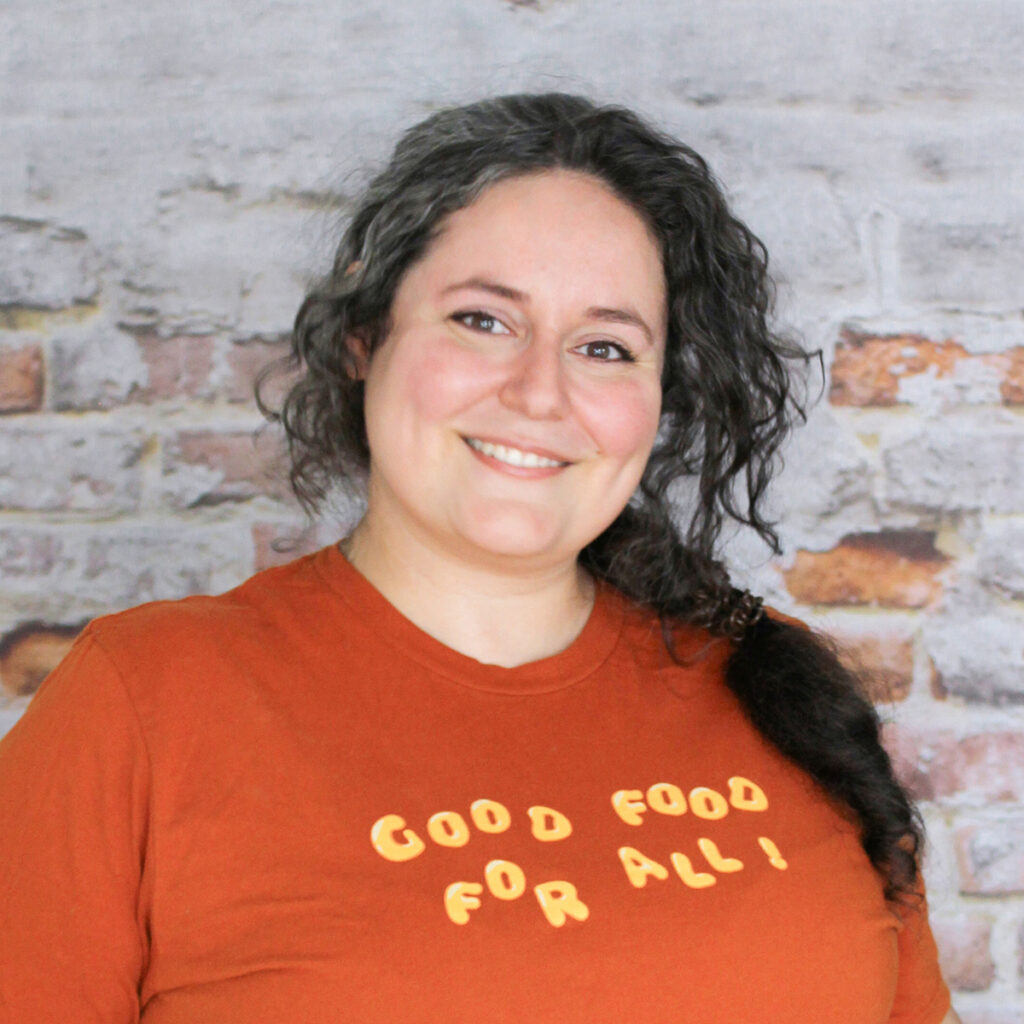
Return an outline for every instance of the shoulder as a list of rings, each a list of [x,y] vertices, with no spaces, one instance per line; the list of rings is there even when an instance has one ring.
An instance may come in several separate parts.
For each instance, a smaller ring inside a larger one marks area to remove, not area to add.
[[[698,673],[706,679],[712,677],[721,678],[737,644],[728,638],[714,635],[706,628],[688,623],[680,619],[663,621],[654,607],[635,603],[618,591],[612,591],[624,609],[624,623],[619,653],[641,668]],[[799,630],[799,635],[814,636],[813,628],[802,620],[766,604],[764,611],[766,619],[789,630]]]
[[[713,636],[707,629],[689,624],[681,620],[663,620],[655,608],[634,602],[616,590],[616,598],[624,608],[622,637],[619,647],[619,656],[626,658],[641,670],[699,670],[703,673],[719,672],[727,657],[732,646],[726,639]]]
[[[219,595],[196,595],[177,600],[151,602],[127,610],[97,618],[88,625],[83,636],[99,647],[126,677],[192,668],[197,662],[208,664],[226,659],[241,660],[293,640],[293,636],[328,615],[334,598],[319,569],[322,551],[258,573],[236,587]]]

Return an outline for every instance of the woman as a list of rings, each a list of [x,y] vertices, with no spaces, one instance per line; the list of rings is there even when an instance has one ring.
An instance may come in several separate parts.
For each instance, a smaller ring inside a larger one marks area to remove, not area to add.
[[[805,358],[766,327],[770,298],[763,248],[730,213],[700,157],[625,111],[561,95],[512,96],[439,112],[408,132],[357,208],[327,279],[309,294],[296,320],[293,358],[305,371],[277,414],[290,440],[295,492],[312,507],[339,483],[365,489],[366,514],[343,544],[259,575],[227,595],[145,606],[92,624],[3,745],[4,1020],[189,1021],[892,1021],[955,1022],[928,928],[918,869],[921,828],[878,742],[877,718],[823,641],[732,588],[713,547],[726,516],[776,540],[759,507],[775,453],[799,407],[791,395],[787,365]],[[668,498],[675,484],[693,515],[678,531]]]

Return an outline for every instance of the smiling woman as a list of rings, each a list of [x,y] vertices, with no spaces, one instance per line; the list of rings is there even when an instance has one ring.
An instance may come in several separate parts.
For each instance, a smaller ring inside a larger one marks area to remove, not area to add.
[[[778,449],[801,410],[790,375],[810,358],[770,329],[771,290],[763,247],[731,213],[701,157],[628,111],[561,94],[508,96],[440,111],[408,131],[358,203],[329,273],[312,288],[297,315],[288,367],[301,373],[279,408],[263,408],[287,432],[295,493],[312,509],[339,483],[362,491],[366,514],[339,544],[255,577],[226,595],[150,605],[93,622],[0,747],[1,1007],[11,1021],[245,1021],[704,1022],[931,1024],[955,1020],[937,963],[920,874],[921,825],[881,746],[876,713],[825,640],[732,586],[716,545],[726,518],[777,540],[760,507]],[[690,488],[692,517],[681,523],[668,495],[673,484]]]
[[[563,649],[571,639],[554,606],[538,615],[530,640],[493,628],[493,610],[475,598],[454,618],[452,603],[409,581],[404,568],[414,564],[429,578],[464,576],[558,574],[566,591],[578,587],[580,605],[589,604],[590,592],[576,556],[615,519],[638,486],[658,430],[665,335],[665,293],[657,242],[640,216],[597,180],[579,173],[552,172],[517,177],[495,184],[470,206],[452,214],[425,254],[404,276],[392,302],[390,332],[364,369],[366,432],[371,453],[367,511],[347,549],[350,559],[398,608],[426,631],[484,662],[513,666]]]

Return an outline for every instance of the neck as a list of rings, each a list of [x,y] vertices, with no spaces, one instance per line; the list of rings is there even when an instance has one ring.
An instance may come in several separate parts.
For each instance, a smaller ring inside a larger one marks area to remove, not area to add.
[[[568,647],[583,629],[593,606],[595,588],[592,578],[573,561],[534,569],[503,572],[490,566],[482,567],[437,551],[410,535],[382,537],[365,518],[340,545],[349,561],[391,604],[415,625],[449,647],[483,663],[513,667],[554,655]]]

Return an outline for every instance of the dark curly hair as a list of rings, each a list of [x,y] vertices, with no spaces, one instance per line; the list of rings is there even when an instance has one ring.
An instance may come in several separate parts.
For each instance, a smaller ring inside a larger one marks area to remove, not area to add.
[[[673,623],[693,624],[734,645],[726,677],[756,727],[855,816],[864,849],[884,879],[886,898],[899,902],[916,888],[922,827],[880,743],[877,713],[826,637],[760,613],[760,602],[733,587],[715,548],[726,518],[749,525],[777,552],[778,536],[762,512],[764,493],[775,469],[780,445],[804,411],[796,389],[812,356],[770,329],[773,290],[763,244],[733,215],[705,162],[696,152],[619,106],[600,106],[578,96],[555,93],[510,95],[438,111],[402,135],[389,163],[369,184],[339,244],[331,272],[309,292],[297,315],[287,367],[304,371],[275,412],[260,398],[261,410],[284,428],[290,451],[292,489],[310,512],[339,484],[360,490],[369,466],[363,388],[347,338],[357,337],[370,353],[387,337],[393,296],[404,274],[423,255],[449,214],[470,204],[488,185],[514,176],[561,168],[589,174],[604,183],[643,218],[660,244],[669,313],[660,431],[636,494],[614,522],[580,553],[580,565],[659,614],[670,653]],[[686,516],[676,508],[682,483]]]

